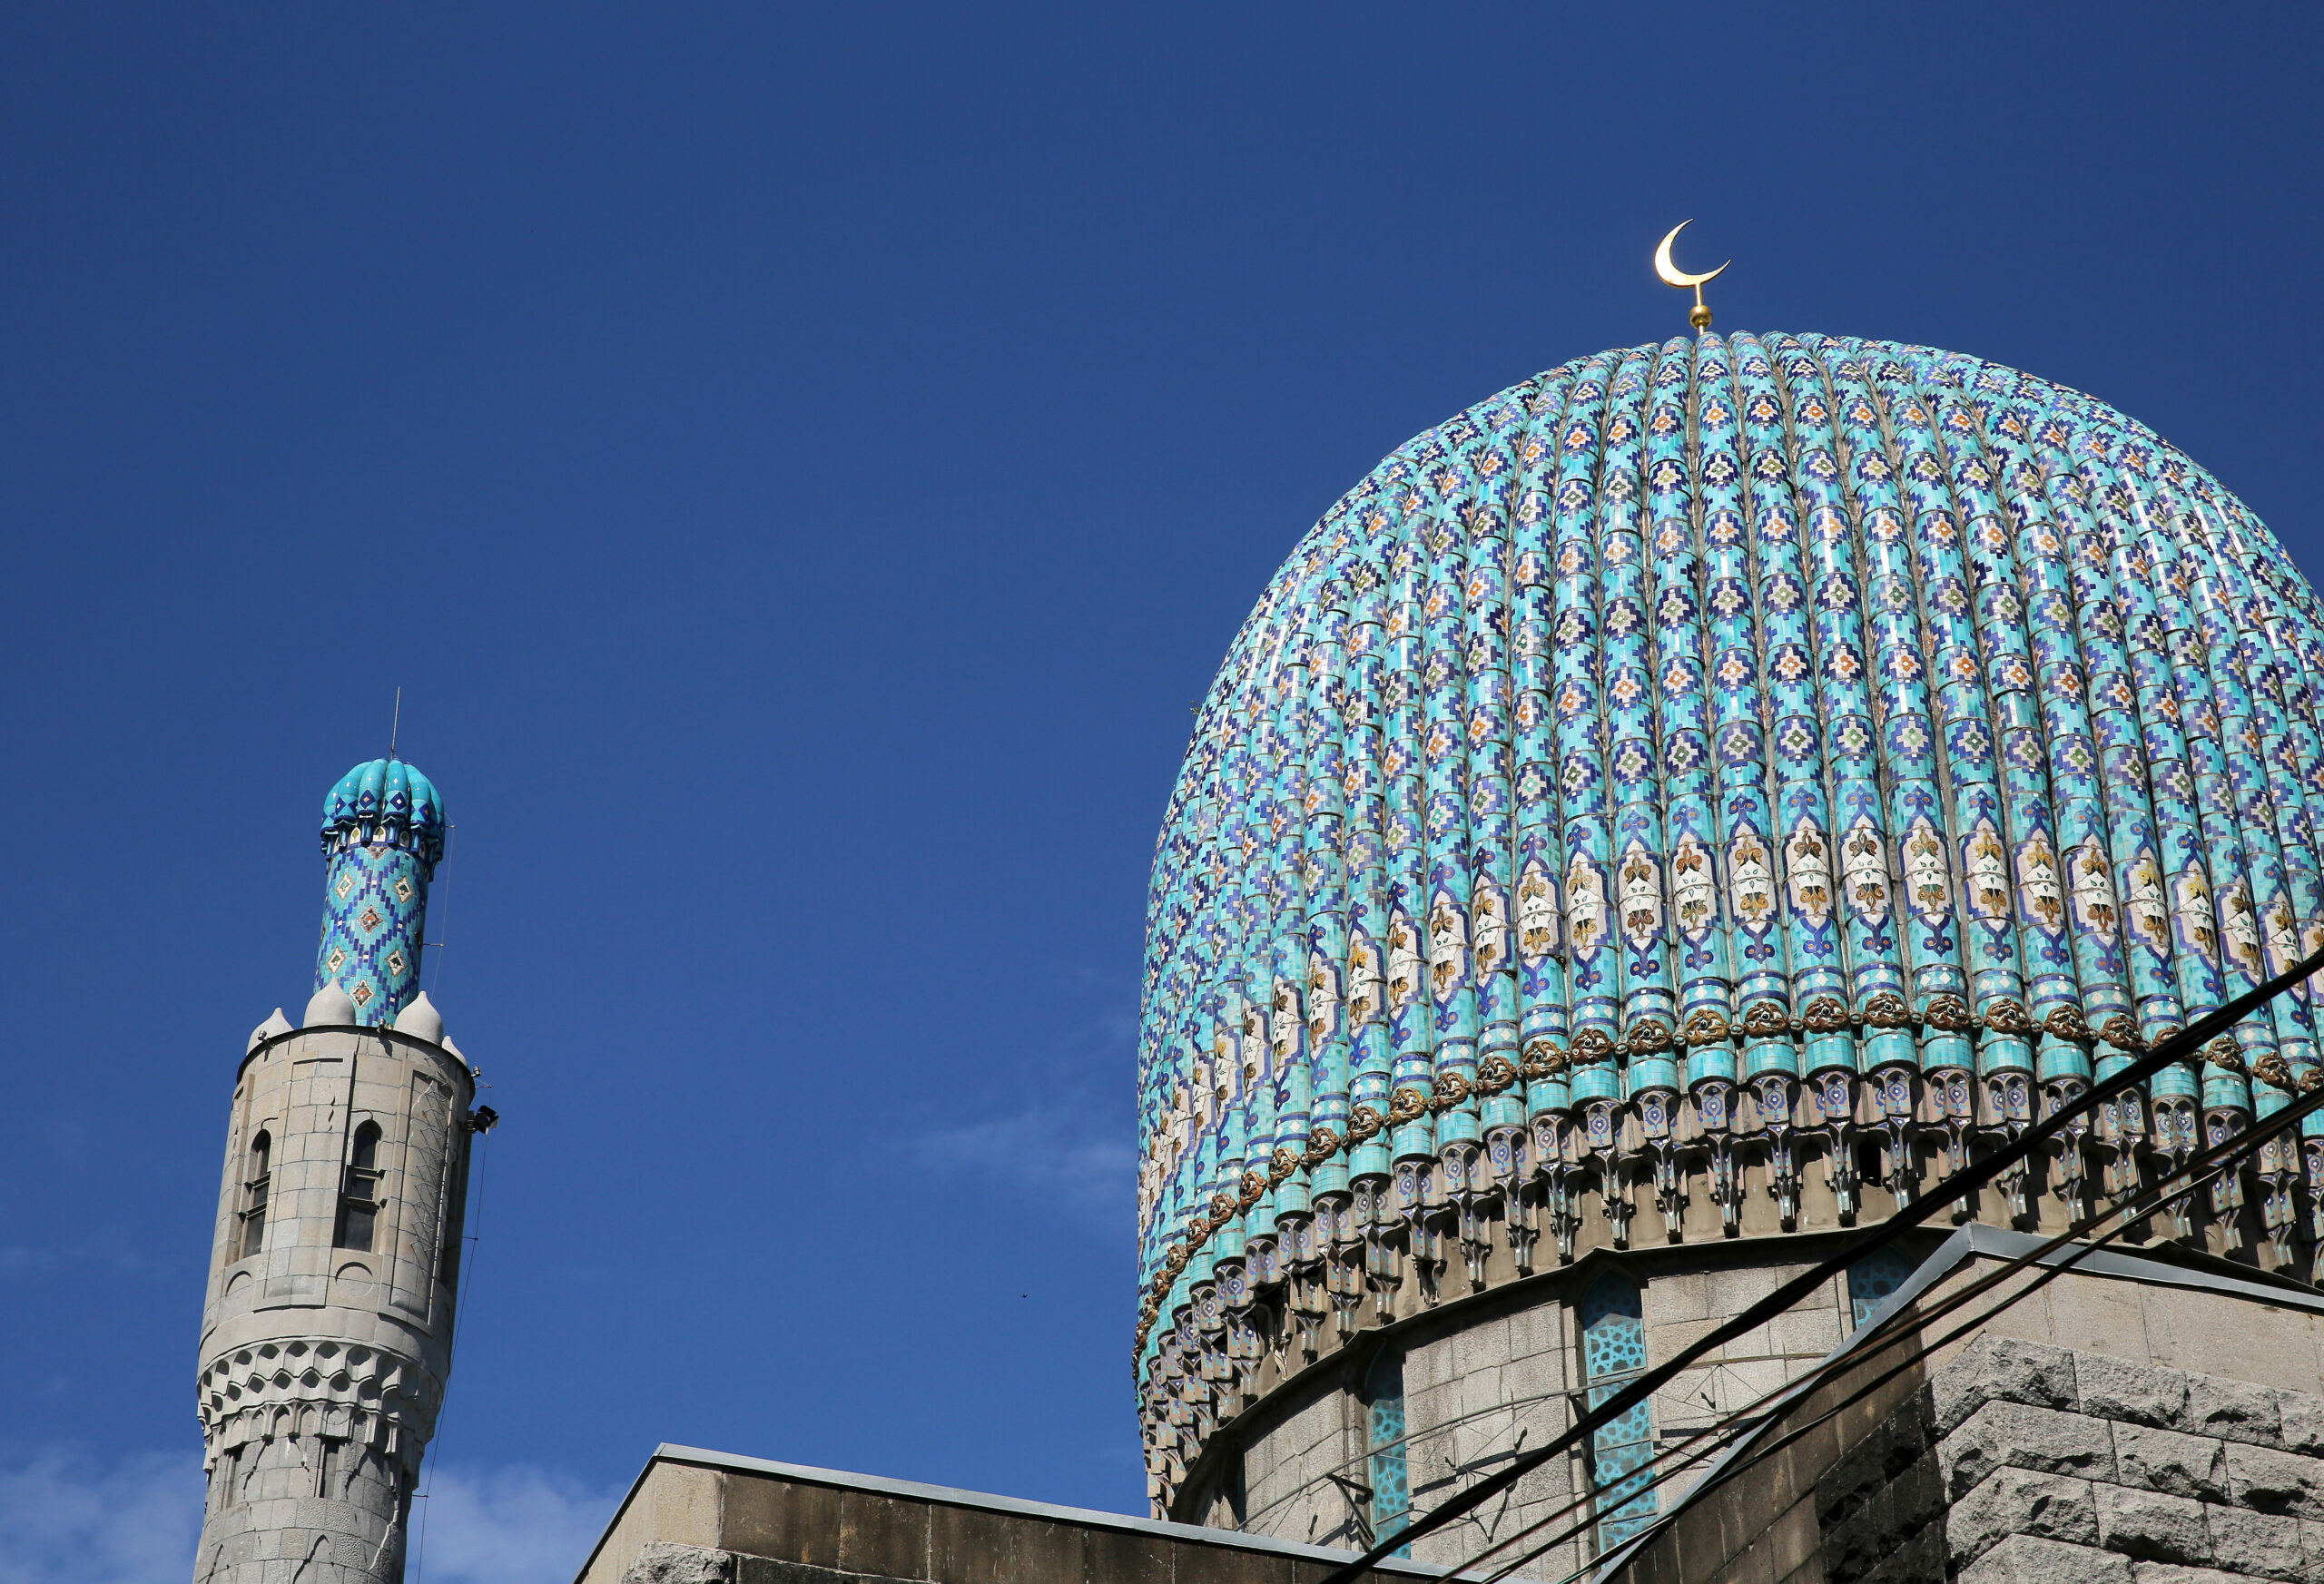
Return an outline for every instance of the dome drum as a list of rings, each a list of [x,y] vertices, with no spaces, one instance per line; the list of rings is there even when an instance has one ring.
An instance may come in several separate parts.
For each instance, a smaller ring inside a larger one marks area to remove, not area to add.
[[[2279,544],[2233,496],[2139,424],[2077,392],[1957,354],[1846,338],[1705,336],[1581,359],[1495,397],[1398,449],[1303,539],[1243,627],[1201,712],[1156,855],[1142,1018],[1139,1392],[1157,1509],[1217,1424],[1255,1392],[1371,1325],[1632,1239],[1724,1239],[1851,1225],[1881,1215],[2192,1018],[2324,945],[2324,610]],[[2322,1081],[2309,995],[2282,997],[1980,1206],[1980,1220],[2057,1226]],[[2312,1278],[2324,1136],[2310,1136],[2177,1208],[2153,1233]]]

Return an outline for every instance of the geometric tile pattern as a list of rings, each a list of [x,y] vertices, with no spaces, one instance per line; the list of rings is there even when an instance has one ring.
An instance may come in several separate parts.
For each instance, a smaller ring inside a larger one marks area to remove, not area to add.
[[[440,799],[424,775],[399,760],[380,760],[355,767],[334,788],[326,803],[320,840],[328,861],[325,905],[314,988],[337,981],[356,1003],[358,1022],[369,1026],[389,1025],[418,991],[428,883],[443,852],[446,826]]]
[[[1374,1544],[1393,1535],[1408,1522],[1411,1507],[1406,1451],[1406,1415],[1401,1352],[1393,1347],[1384,1349],[1366,1373],[1364,1392],[1366,1412],[1367,1480],[1371,1491],[1369,1515]],[[1408,1546],[1393,1554],[1409,1556]]]
[[[1141,1343],[1184,1304],[1211,1244],[1304,1212],[1322,1172],[1356,1178],[1610,1099],[1644,1123],[1699,1087],[1889,1071],[2017,1093],[2109,1075],[2150,1043],[2324,943],[2324,606],[2266,526],[2209,474],[2134,420],[2080,392],[1961,354],[1850,337],[1707,334],[1581,358],[1496,395],[1400,447],[1301,538],[1236,636],[1196,716],[1151,871],[1139,1033]],[[2293,994],[2250,1018],[2214,1058],[2158,1078],[2153,1094],[2221,1116],[2278,1107],[2319,1058],[2309,996]]]
[[[1862,1327],[1875,1311],[1910,1277],[1917,1263],[1892,1245],[1870,1253],[1850,1266],[1846,1274],[1853,1327]]]
[[[1600,1520],[1597,1526],[1600,1554],[1604,1554],[1648,1527],[1659,1507],[1659,1492],[1641,1489],[1653,1476],[1649,1465],[1655,1453],[1650,1402],[1641,1402],[1593,1432],[1590,1466]],[[1582,1340],[1589,1406],[1595,1410],[1647,1366],[1641,1295],[1636,1284],[1610,1271],[1598,1278],[1584,1294],[1577,1313]]]

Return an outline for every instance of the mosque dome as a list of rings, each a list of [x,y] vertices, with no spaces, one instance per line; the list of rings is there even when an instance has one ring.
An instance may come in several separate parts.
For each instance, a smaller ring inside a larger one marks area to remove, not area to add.
[[[1581,358],[1492,397],[1399,448],[1308,531],[1260,596],[1203,703],[1160,834],[1150,893],[1140,1038],[1142,1379],[1180,1318],[1306,1263],[1318,1269],[1373,1195],[1430,1194],[1466,1244],[1481,1205],[1560,1166],[1598,1171],[1620,1241],[1636,1196],[1679,1235],[1679,1197],[1721,1205],[1709,1236],[1745,1232],[1742,1200],[1799,1193],[1787,1146],[1748,1156],[1739,1140],[1793,1128],[1890,1144],[1886,1204],[1912,1194],[1915,1138],[1939,1170],[2324,943],[2324,888],[2313,821],[2324,812],[2324,610],[2279,542],[2231,493],[2145,427],[2083,393],[1965,355],[1851,337],[1707,335]],[[2100,1132],[2041,1191],[2085,1193],[2109,1160],[2280,1107],[2319,1066],[2308,994],[2285,996],[2153,1085],[2132,1140]],[[1879,1156],[1832,1150],[1842,1222],[1877,1212]]]

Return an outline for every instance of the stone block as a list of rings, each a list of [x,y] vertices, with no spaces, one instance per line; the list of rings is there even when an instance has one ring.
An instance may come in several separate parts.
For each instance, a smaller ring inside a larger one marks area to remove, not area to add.
[[[2285,1392],[2279,1394],[2278,1410],[2283,1446],[2288,1450],[2315,1455],[2324,1454],[2324,1396],[2304,1392]]]
[[[2180,1428],[2190,1432],[2261,1446],[2280,1447],[2282,1440],[2277,1408],[2278,1393],[2271,1388],[2217,1376],[2198,1374],[2188,1377],[2188,1395]]]
[[[2092,1546],[2070,1543],[2026,1534],[2014,1534],[2000,1540],[1956,1575],[1956,1584],[2138,1584],[2144,1575],[2134,1575],[2130,1559]]]
[[[2108,1481],[2114,1476],[2114,1451],[2108,1423],[2102,1419],[1998,1399],[1983,1404],[1938,1443],[1937,1453],[1947,1491],[1956,1496],[1968,1491],[1996,1469],[2004,1466]]]
[[[2236,1575],[2211,1568],[2141,1560],[2132,1564],[2133,1584],[2248,1584]]]
[[[2240,1442],[2226,1442],[2223,1449],[2230,1491],[2236,1504],[2264,1512],[2324,1520],[2324,1460]]]
[[[2181,1427],[2190,1379],[2182,1371],[2133,1361],[2107,1353],[2075,1352],[2074,1363],[2082,1411],[2092,1415],[2143,1425],[2174,1429]]]
[[[2004,1467],[1952,1506],[1947,1526],[1950,1559],[1957,1570],[2006,1537],[2024,1534],[2094,1548],[2098,1542],[2098,1527],[2092,1485],[2088,1481]]]
[[[720,1548],[739,1553],[829,1569],[837,1567],[842,1493],[838,1489],[733,1471],[726,1473],[720,1514]]]
[[[2111,1434],[2115,1449],[2116,1481],[2125,1485],[2202,1500],[2223,1500],[2230,1497],[2223,1446],[2219,1441],[2142,1425],[2116,1422]]]
[[[2203,1504],[2194,1500],[2143,1490],[2098,1484],[2093,1490],[2100,1543],[2103,1548],[2137,1558],[2176,1563],[2203,1563],[2211,1560],[2211,1544]]]
[[[2242,1576],[2300,1581],[2306,1576],[2299,1522],[2293,1517],[2270,1515],[2226,1506],[2206,1506],[2213,1563],[2221,1569]]]
[[[622,1576],[622,1584],[736,1584],[736,1559],[732,1553],[701,1547],[658,1540],[646,1542]]]
[[[1976,1338],[1930,1380],[1937,1432],[1947,1433],[1985,1402],[1996,1399],[2070,1412],[2078,1411],[2079,1402],[2074,1372],[2074,1355],[2068,1350],[2036,1342],[1986,1334]]]

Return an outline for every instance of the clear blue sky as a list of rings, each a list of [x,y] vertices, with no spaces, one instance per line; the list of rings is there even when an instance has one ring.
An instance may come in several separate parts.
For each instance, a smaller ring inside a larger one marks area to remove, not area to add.
[[[402,750],[444,789],[458,831],[438,881],[428,983],[507,1121],[492,1137],[424,1579],[556,1579],[658,1440],[1127,1510],[1143,1502],[1131,1403],[1133,1034],[1147,869],[1190,714],[1236,625],[1304,526],[1403,438],[1544,366],[1683,330],[1685,300],[1648,272],[1654,240],[1690,215],[1682,262],[1737,261],[1710,294],[1722,327],[1878,335],[1960,349],[2089,389],[2155,426],[2239,490],[2313,571],[2324,569],[2317,497],[2320,103],[2312,8],[1335,6],[1118,9],[15,6],[0,16],[0,632],[10,860],[1,918],[0,1572],[17,1581],[182,1579],[191,1563],[194,1348],[227,1100],[248,1029],[307,996],[322,873],[313,827],[332,781],[386,748],[393,689],[404,688]]]

